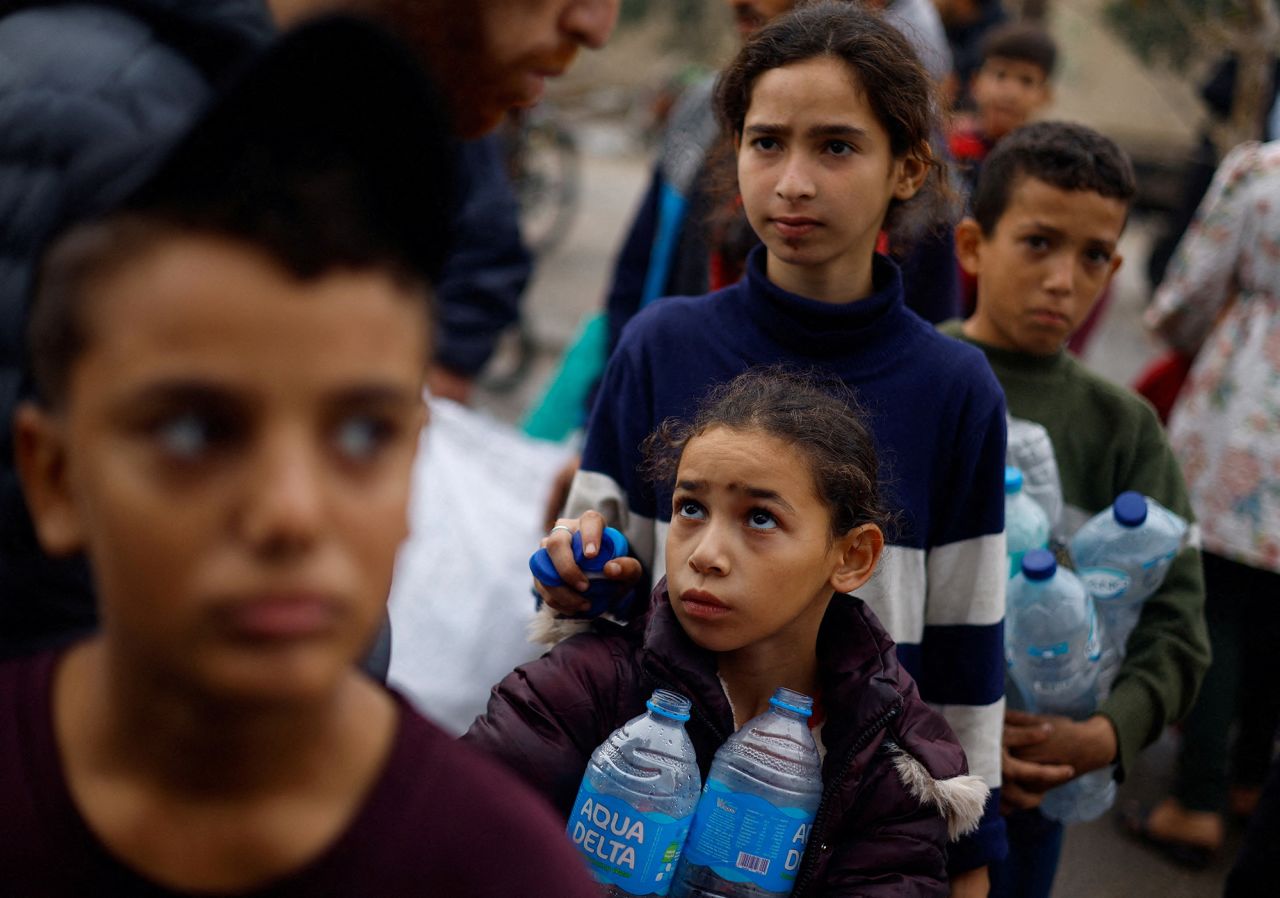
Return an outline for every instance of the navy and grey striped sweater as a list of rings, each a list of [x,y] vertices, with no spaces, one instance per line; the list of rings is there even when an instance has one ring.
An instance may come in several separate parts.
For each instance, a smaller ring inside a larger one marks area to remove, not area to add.
[[[594,508],[626,533],[636,555],[651,571],[662,572],[671,493],[655,491],[637,470],[642,439],[667,417],[688,417],[706,390],[754,366],[778,364],[823,368],[856,390],[866,408],[877,441],[886,501],[900,516],[876,575],[858,593],[874,610],[898,644],[899,658],[918,683],[923,696],[945,714],[966,750],[971,767],[994,791],[980,831],[952,848],[953,871],[979,866],[1004,855],[1003,826],[997,815],[1004,674],[1003,641],[1004,587],[1007,574],[1003,530],[1004,402],[1001,390],[980,351],[940,334],[903,305],[901,276],[891,260],[875,257],[874,294],[853,303],[833,305],[789,294],[766,279],[763,246],[752,252],[742,282],[703,297],[668,297],[643,310],[627,327],[603,377],[567,510],[572,517]]]

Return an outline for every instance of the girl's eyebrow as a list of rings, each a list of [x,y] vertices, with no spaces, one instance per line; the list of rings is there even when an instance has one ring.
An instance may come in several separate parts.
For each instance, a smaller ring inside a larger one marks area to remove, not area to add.
[[[727,489],[732,492],[741,492],[752,498],[771,502],[788,512],[794,512],[793,506],[788,502],[776,491],[764,488],[740,484],[735,482],[728,485]],[[676,482],[676,489],[681,491],[695,494],[705,492],[708,488],[708,482],[704,480],[681,480]]]
[[[841,137],[855,139],[865,138],[868,134],[867,130],[853,125],[840,123],[818,124],[809,128],[807,132],[810,137]]]
[[[825,123],[812,126],[806,130],[806,134],[811,137],[838,137],[856,140],[865,138],[868,134],[868,130],[853,125],[841,123]],[[765,123],[756,123],[745,126],[744,135],[754,136],[780,134],[789,134],[791,129],[788,125]]]
[[[790,512],[794,512],[793,508],[780,494],[775,491],[763,488],[747,486],[740,486],[733,484],[729,489],[740,489],[748,495],[753,498],[769,501]]]

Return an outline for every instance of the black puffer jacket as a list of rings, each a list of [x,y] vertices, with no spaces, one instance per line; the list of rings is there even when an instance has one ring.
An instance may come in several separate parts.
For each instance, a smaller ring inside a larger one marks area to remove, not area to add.
[[[945,843],[978,823],[987,791],[979,778],[968,775],[963,752],[945,720],[921,700],[914,682],[898,663],[894,644],[866,604],[850,596],[834,596],[822,623],[817,648],[825,722],[821,735],[827,751],[823,766],[823,794],[793,896],[946,896]],[[656,687],[672,689],[693,699],[692,717],[687,727],[705,781],[715,752],[734,730],[732,712],[717,673],[716,655],[691,642],[671,609],[663,580],[655,590],[648,615],[628,626],[572,636],[541,658],[517,669],[495,687],[486,712],[472,726],[463,739],[501,758],[568,816],[592,751],[617,727],[644,711],[645,701]]]
[[[272,26],[263,0],[123,0],[92,3],[0,2],[0,423],[0,651],[0,657],[32,648],[57,637],[92,627],[96,616],[83,564],[50,561],[37,548],[14,471],[9,421],[24,386],[22,351],[25,311],[36,262],[48,237],[67,223],[106,207],[133,187],[210,98],[213,89],[271,37]]]

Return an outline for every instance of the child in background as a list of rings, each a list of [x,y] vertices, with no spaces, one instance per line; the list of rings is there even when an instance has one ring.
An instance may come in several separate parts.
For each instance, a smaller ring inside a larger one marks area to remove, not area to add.
[[[816,698],[813,730],[824,754],[822,800],[795,883],[794,896],[946,895],[946,841],[979,822],[986,790],[980,779],[967,775],[963,753],[946,723],[921,700],[911,677],[898,663],[891,640],[866,604],[849,595],[874,574],[884,545],[874,442],[848,389],[828,394],[804,377],[768,370],[743,374],[711,393],[688,423],[667,421],[646,444],[647,470],[671,495],[672,523],[666,535],[666,575],[655,588],[646,616],[621,629],[607,625],[565,640],[544,657],[518,669],[495,688],[487,712],[463,738],[503,758],[568,815],[591,753],[613,730],[641,712],[653,688],[669,689],[693,699],[692,717],[687,726],[704,779],[719,746],[743,724],[765,710],[776,688],[784,686]]]
[[[99,219],[72,229],[49,250],[32,315],[30,344],[40,402],[22,406],[15,426],[19,468],[40,541],[51,556],[86,552],[100,600],[102,631],[68,648],[0,665],[0,892],[49,898],[95,895],[570,895],[581,898],[599,894],[546,806],[501,767],[466,750],[356,668],[383,616],[397,548],[405,535],[410,473],[425,412],[422,396],[430,345],[428,287],[447,250],[449,137],[436,103],[410,53],[368,25],[334,20],[306,27],[283,40],[199,123],[142,189]],[[481,849],[499,844],[504,864],[484,863]]]
[[[976,110],[972,117],[964,116],[962,124],[949,135],[948,146],[964,180],[966,196],[971,196],[976,186],[983,161],[995,145],[1006,135],[1026,124],[1052,101],[1051,81],[1056,63],[1057,47],[1051,36],[1038,25],[1018,22],[1006,24],[992,30],[983,43],[981,64],[971,81],[969,88]]]
[[[604,520],[623,530],[637,556],[609,562],[605,573],[627,584],[641,580],[642,568],[660,572],[672,507],[666,486],[652,486],[637,473],[640,442],[667,417],[687,418],[707,389],[757,365],[818,366],[856,390],[868,407],[870,422],[885,469],[889,507],[902,516],[878,575],[858,589],[898,644],[899,659],[955,729],[974,772],[997,788],[1004,675],[1002,643],[1005,577],[1003,522],[1004,406],[998,386],[980,353],[940,334],[904,307],[899,269],[875,250],[879,231],[903,215],[931,212],[946,176],[928,147],[936,116],[932,82],[899,32],[852,3],[806,5],[769,23],[743,49],[722,78],[717,102],[726,129],[738,143],[738,179],[747,218],[764,243],[750,253],[743,281],[707,296],[667,298],[648,307],[629,324],[603,378],[565,517],[546,545],[565,582],[586,589],[569,538],[581,524],[588,557],[595,554]],[[979,832],[951,847],[948,858],[955,888],[985,891],[985,864],[1005,851],[1001,824],[993,802]],[[560,611],[577,612],[586,605],[576,588],[542,589],[543,598]]]
[[[1063,349],[1069,336],[1088,314],[1122,261],[1116,250],[1136,186],[1130,161],[1114,143],[1085,126],[1051,122],[1030,125],[1006,137],[989,156],[973,199],[973,216],[959,223],[956,239],[960,263],[978,282],[978,305],[971,319],[944,324],[943,330],[982,348],[1004,389],[1010,415],[1043,425],[1052,441],[1065,505],[1058,539],[1065,539],[1124,490],[1141,491],[1190,521],[1193,516],[1182,474],[1152,408],[1135,394],[1088,371]],[[993,867],[993,896],[1048,896],[1056,867],[1064,828],[1035,811],[1043,792],[1076,776],[1115,763],[1122,778],[1141,750],[1186,713],[1209,663],[1200,552],[1190,545],[1175,559],[1161,588],[1146,601],[1111,692],[1093,717],[1081,722],[1011,711],[1006,716],[1002,803],[1009,811],[1010,859]]]

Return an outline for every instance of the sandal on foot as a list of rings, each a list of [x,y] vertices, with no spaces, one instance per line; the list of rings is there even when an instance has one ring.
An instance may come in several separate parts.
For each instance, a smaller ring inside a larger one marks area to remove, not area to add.
[[[1119,818],[1122,826],[1130,836],[1156,849],[1167,858],[1180,866],[1196,870],[1205,869],[1216,857],[1218,849],[1211,846],[1182,841],[1155,834],[1150,830],[1149,823],[1150,809],[1134,805],[1120,809]]]

